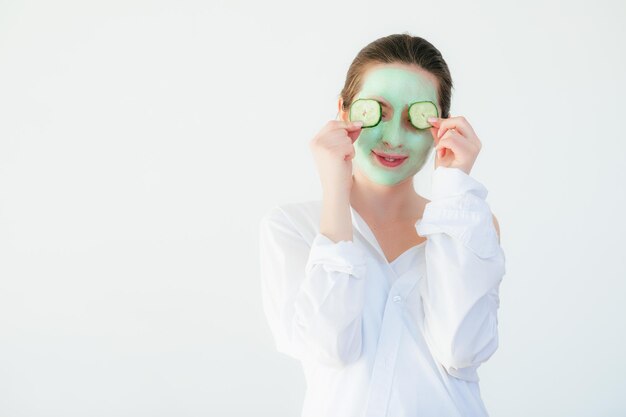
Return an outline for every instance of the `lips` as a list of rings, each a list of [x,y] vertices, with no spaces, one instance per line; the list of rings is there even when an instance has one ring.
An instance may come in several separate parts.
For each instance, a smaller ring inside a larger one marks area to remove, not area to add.
[[[374,153],[379,156],[385,158],[401,159],[405,159],[409,156],[405,155],[397,154],[391,154],[373,150]]]
[[[399,166],[403,164],[408,158],[407,156],[396,154],[391,154],[372,152],[376,161],[380,164],[385,167],[390,168],[394,168]],[[392,160],[385,159],[386,155],[393,155],[396,157]]]

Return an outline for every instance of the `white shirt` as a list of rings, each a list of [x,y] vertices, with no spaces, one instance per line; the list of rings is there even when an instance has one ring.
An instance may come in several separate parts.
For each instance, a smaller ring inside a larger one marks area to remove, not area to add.
[[[499,286],[505,272],[505,259],[486,198],[488,191],[481,183],[458,168],[438,167],[433,173],[432,200],[426,204],[422,218],[415,225],[418,234],[428,239],[389,263],[370,228],[352,207],[353,240],[335,242],[319,232],[322,200],[286,204],[273,207],[260,221],[260,261],[263,308],[278,351],[301,361],[307,385],[301,417],[361,417],[488,416],[479,391],[477,368],[493,354],[498,347],[497,312],[499,305]]]

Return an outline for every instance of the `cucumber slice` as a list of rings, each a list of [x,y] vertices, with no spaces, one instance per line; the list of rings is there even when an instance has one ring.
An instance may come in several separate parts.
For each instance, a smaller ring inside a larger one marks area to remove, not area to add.
[[[381,104],[377,100],[371,99],[357,99],[350,105],[350,121],[362,121],[363,125],[362,128],[373,127],[380,123],[382,112]]]
[[[437,108],[435,104],[429,101],[423,101],[421,102],[416,102],[411,104],[408,112],[410,120],[413,126],[419,129],[425,129],[431,127],[431,124],[426,120],[430,117],[438,117],[438,113]]]

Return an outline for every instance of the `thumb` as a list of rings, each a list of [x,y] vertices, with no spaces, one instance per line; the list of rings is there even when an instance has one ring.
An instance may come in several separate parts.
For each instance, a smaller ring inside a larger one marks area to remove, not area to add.
[[[353,144],[358,138],[360,136],[361,130],[360,128],[356,129],[349,129],[347,133],[348,136],[352,141]]]
[[[346,129],[352,130],[361,129],[363,125],[363,122],[361,121],[348,121],[350,120],[346,121]]]
[[[357,140],[361,132],[363,122],[359,121],[353,121],[355,122],[348,121],[346,126],[345,128],[347,132],[348,137],[349,136],[353,143]]]

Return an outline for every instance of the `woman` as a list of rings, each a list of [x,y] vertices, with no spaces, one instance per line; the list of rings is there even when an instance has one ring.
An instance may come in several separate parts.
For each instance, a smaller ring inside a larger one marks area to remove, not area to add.
[[[499,242],[498,222],[486,202],[487,189],[469,174],[482,145],[466,118],[449,116],[452,82],[449,70],[439,51],[426,40],[403,33],[378,39],[361,50],[351,65],[338,102],[339,120],[329,121],[309,143],[322,184],[322,199],[276,206],[263,217],[260,226],[260,251],[263,306],[278,350],[302,362],[307,384],[302,416],[371,416],[487,416],[479,390],[477,369],[498,347],[497,316],[500,283],[505,272],[505,256]],[[366,127],[350,120],[350,107],[357,99],[372,99],[380,103],[382,117],[376,126]],[[413,176],[423,168],[433,148],[436,152],[431,201],[417,194],[413,186]],[[428,119],[429,127],[419,130],[411,124],[407,113],[411,103],[430,101],[436,104],[438,117]]]

